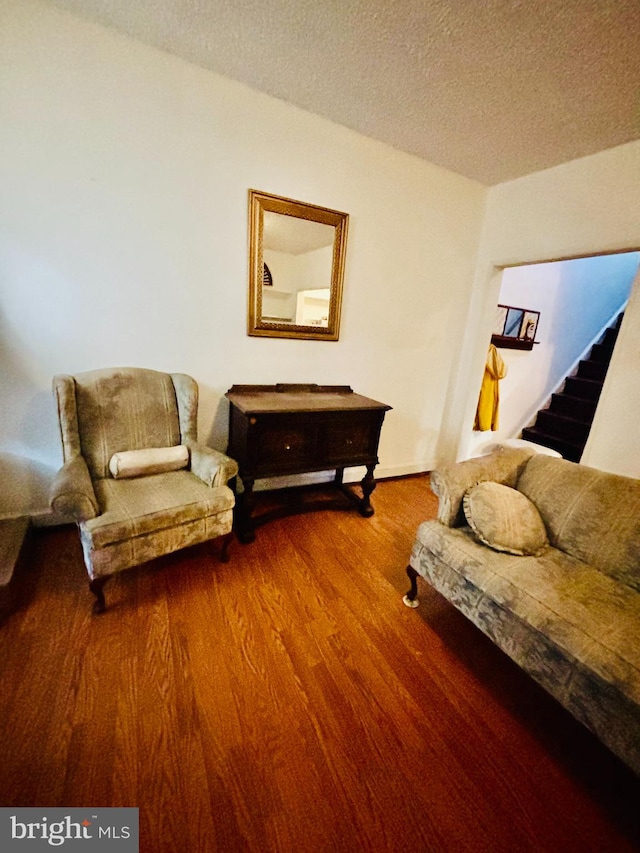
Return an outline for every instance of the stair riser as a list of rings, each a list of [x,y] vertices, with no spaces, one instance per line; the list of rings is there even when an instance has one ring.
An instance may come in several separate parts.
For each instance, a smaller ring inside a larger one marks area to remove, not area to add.
[[[553,394],[549,410],[557,414],[572,418],[589,423],[592,421],[597,406],[597,402],[573,397],[563,394]]]
[[[614,347],[617,340],[618,330],[613,328],[610,328],[606,330],[602,343],[612,349]]]
[[[535,425],[546,434],[577,444],[585,443],[590,430],[590,424],[560,416],[548,410],[543,410],[538,413],[537,419]]]
[[[602,388],[601,383],[583,379],[578,377],[568,377],[565,384],[565,392],[571,396],[594,401],[598,401]]]
[[[578,378],[584,378],[596,380],[602,382],[606,375],[608,365],[596,361],[584,360],[580,362],[577,374]]]
[[[570,461],[579,462],[581,457],[583,448],[573,446],[569,443],[556,438],[548,437],[536,432],[535,428],[527,428],[522,431],[522,438],[526,440],[552,449],[557,451],[566,459]]]
[[[588,359],[599,363],[609,364],[612,355],[613,347],[604,343],[603,343],[593,345],[590,355]]]

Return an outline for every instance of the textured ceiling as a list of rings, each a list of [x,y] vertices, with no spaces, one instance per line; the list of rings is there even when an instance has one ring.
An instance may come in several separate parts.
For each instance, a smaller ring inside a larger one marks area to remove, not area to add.
[[[50,0],[54,5],[114,27],[127,34],[427,160],[491,185],[640,138],[640,0]]]

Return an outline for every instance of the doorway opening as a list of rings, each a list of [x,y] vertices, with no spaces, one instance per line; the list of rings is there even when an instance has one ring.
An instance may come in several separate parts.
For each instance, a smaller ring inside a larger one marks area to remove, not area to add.
[[[578,413],[574,418],[564,402],[555,400],[555,396],[564,388],[567,378],[582,371],[602,374],[602,367],[582,367],[581,363],[588,360],[592,350],[604,337],[608,326],[615,327],[629,298],[640,263],[640,251],[629,251],[620,253],[504,268],[498,301],[499,305],[515,307],[523,311],[523,317],[536,315],[535,341],[530,347],[499,346],[498,351],[507,372],[500,382],[497,427],[491,431],[473,431],[469,455],[475,455],[485,447],[506,440],[520,437],[525,429],[535,424],[538,411],[564,407],[553,415],[542,415],[542,433],[545,420],[566,431],[567,444],[549,445],[566,457],[578,462],[597,406],[599,392],[595,387],[586,389],[595,396],[590,402],[578,408]],[[598,350],[598,357],[608,362],[615,340],[615,333],[608,333],[606,345]],[[536,440],[536,434],[524,434],[525,439]],[[496,318],[505,312],[503,308],[496,312]]]

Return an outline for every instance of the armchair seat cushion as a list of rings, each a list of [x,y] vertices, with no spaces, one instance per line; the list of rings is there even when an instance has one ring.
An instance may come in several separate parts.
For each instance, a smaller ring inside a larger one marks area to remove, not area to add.
[[[143,477],[123,480],[108,478],[94,481],[94,486],[101,509],[101,514],[83,523],[82,532],[83,545],[91,550],[96,550],[137,537],[186,524],[233,510],[234,494],[228,486],[209,487],[188,471],[174,471]]]

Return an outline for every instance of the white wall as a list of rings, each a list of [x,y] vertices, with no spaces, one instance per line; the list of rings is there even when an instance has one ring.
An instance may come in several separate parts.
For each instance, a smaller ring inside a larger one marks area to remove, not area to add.
[[[457,370],[457,379],[447,404],[444,435],[449,436],[459,429],[458,457],[466,455],[489,336],[499,292],[502,266],[640,248],[640,141],[490,188],[473,295],[469,309],[467,331]],[[638,368],[640,364],[640,300],[637,293],[640,284],[637,279],[620,333],[589,440],[582,461],[588,465],[636,477],[640,476],[640,387]]]
[[[356,391],[393,405],[382,432],[379,472],[384,475],[429,469],[439,462],[439,440],[451,366],[460,347],[475,262],[486,190],[477,184],[161,52],[37,2],[0,0],[0,265],[0,452],[52,470],[60,461],[56,420],[49,389],[52,375],[115,365],[134,365],[191,373],[201,385],[200,435],[218,448],[226,445],[227,409],[223,394],[234,383],[308,382],[351,384]],[[350,213],[341,335],[338,342],[297,341],[247,337],[247,189],[254,188]]]

